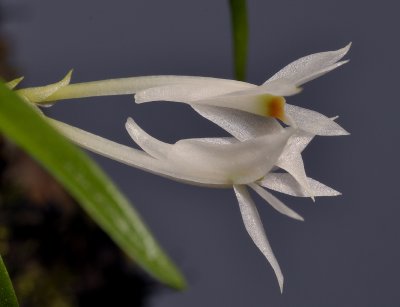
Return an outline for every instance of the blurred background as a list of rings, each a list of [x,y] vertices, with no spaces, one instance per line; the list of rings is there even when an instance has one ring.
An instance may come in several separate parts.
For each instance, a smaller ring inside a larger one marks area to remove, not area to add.
[[[303,93],[288,99],[290,103],[318,111],[328,116],[340,115],[338,122],[352,134],[346,137],[316,137],[303,154],[307,174],[343,193],[340,197],[311,200],[277,196],[305,217],[304,224],[278,214],[263,201],[255,198],[273,249],[285,276],[285,292],[281,295],[273,272],[244,229],[237,202],[232,190],[212,190],[175,183],[91,154],[133,203],[164,248],[186,275],[190,286],[183,292],[176,292],[158,285],[141,273],[132,273],[131,267],[116,250],[112,256],[87,255],[85,261],[90,264],[95,257],[101,265],[81,273],[79,265],[75,266],[77,277],[70,277],[68,272],[53,272],[57,277],[66,275],[59,284],[67,291],[77,285],[90,288],[97,280],[119,282],[125,295],[113,304],[120,306],[178,307],[184,306],[399,306],[398,278],[400,274],[398,237],[400,233],[398,192],[399,150],[399,130],[396,125],[400,109],[397,98],[400,45],[398,34],[400,5],[395,1],[343,1],[295,0],[263,1],[248,0],[250,34],[247,82],[260,84],[285,65],[302,56],[317,52],[339,49],[352,40],[353,46],[348,56],[350,63],[323,77],[305,85]],[[73,82],[132,76],[170,74],[233,78],[230,18],[228,2],[211,0],[197,1],[171,0],[167,1],[43,0],[9,0],[0,2],[2,48],[5,76],[25,75],[23,86],[42,85],[60,80],[70,68],[74,68]],[[219,128],[201,118],[186,105],[162,102],[136,105],[131,96],[65,101],[45,110],[48,115],[118,142],[133,145],[124,128],[125,119],[130,115],[151,135],[168,142],[188,137],[226,135]],[[74,216],[72,201],[47,178],[40,184],[52,196],[28,195],[46,204],[47,221],[60,225],[60,210]],[[63,243],[63,233],[54,232],[55,239],[40,247],[48,258],[61,260],[70,241]],[[18,164],[6,173],[23,187],[38,184],[38,177],[21,175],[29,166]],[[85,255],[93,253],[96,231],[87,236],[73,223],[69,222]],[[14,207],[4,210],[0,235],[4,237],[11,219]],[[33,228],[18,230],[19,234],[36,232],[44,224],[38,218],[29,224]],[[126,272],[112,277],[101,271],[103,263],[112,272]],[[10,273],[22,277],[13,271],[12,259],[5,257],[6,264],[11,266]],[[7,147],[8,155],[17,159],[14,149]],[[52,306],[70,306],[56,300]],[[14,195],[0,198],[3,205]],[[34,275],[33,279],[41,282],[43,275]],[[140,292],[141,299],[133,299],[135,292]],[[53,203],[64,203],[62,210]],[[80,299],[79,306],[90,306]],[[24,246],[22,250],[32,250],[33,246]],[[10,167],[9,158],[2,167]],[[37,187],[26,190],[35,194]],[[104,290],[93,294],[99,298]],[[17,203],[26,204],[19,196]],[[23,243],[27,240],[14,234]],[[71,307],[78,303],[71,298]],[[107,302],[99,300],[98,307]]]

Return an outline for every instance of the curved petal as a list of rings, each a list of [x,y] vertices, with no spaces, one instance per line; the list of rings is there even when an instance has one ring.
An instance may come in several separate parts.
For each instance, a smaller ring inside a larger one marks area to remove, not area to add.
[[[132,148],[106,139],[83,130],[55,120],[50,120],[51,123],[63,134],[73,142],[82,147],[106,157],[136,168],[170,179],[188,184],[212,187],[224,187],[231,186],[221,181],[213,181],[208,178],[200,177],[195,174],[189,174],[185,172],[180,172],[174,169],[164,160],[159,160],[152,157],[143,151]]]
[[[296,131],[289,140],[277,162],[276,165],[291,174],[304,189],[306,191],[308,191],[308,196],[314,199],[314,196],[309,186],[306,175],[303,161],[301,153],[314,137],[315,136],[301,131]]]
[[[221,181],[227,184],[238,184],[254,182],[265,175],[275,164],[287,142],[288,138],[293,134],[294,129],[290,128],[278,133],[266,135],[245,141],[231,144],[218,144],[201,141],[194,139],[182,140],[173,145],[166,162],[174,169],[181,173],[192,174],[200,177],[207,178],[211,181]]]
[[[285,105],[286,112],[291,118],[295,123],[298,128],[312,134],[326,136],[350,135],[350,134],[339,125],[331,119],[315,111],[310,110],[296,106],[288,104]]]
[[[348,62],[347,61],[337,62],[341,59],[346,55],[350,48],[351,43],[343,48],[335,51],[331,51],[312,54],[301,58],[293,62],[286,66],[269,79],[263,84],[266,84],[272,81],[283,78],[299,86],[320,76]]]
[[[73,70],[70,70],[64,78],[60,81],[56,83],[45,86],[33,88],[29,88],[17,90],[16,91],[19,95],[23,97],[27,100],[32,103],[39,103],[45,101],[49,97],[61,89],[65,87],[70,83],[71,77]]]
[[[293,154],[285,156],[288,157],[292,156],[294,158],[290,159],[281,159],[281,158],[277,161],[276,165],[286,171],[293,176],[296,180],[304,189],[307,193],[308,197],[311,197],[314,201],[314,197],[308,184],[307,177],[305,171],[304,164],[302,158],[300,154]]]
[[[264,230],[258,211],[245,186],[241,185],[234,185],[234,190],[239,203],[239,206],[245,227],[248,233],[252,239],[255,244],[266,258],[270,264],[274,271],[280,287],[281,293],[283,290],[283,284],[284,280],[282,272],[275,256],[270,245]]]
[[[160,159],[166,159],[170,150],[172,149],[172,145],[161,141],[153,137],[148,134],[141,128],[140,128],[132,118],[128,118],[125,126],[129,134],[136,144],[137,144],[147,153],[155,158]]]
[[[253,183],[248,185],[267,202],[276,210],[282,214],[297,220],[304,221],[304,218],[300,216],[300,215],[290,208],[288,207],[282,202],[273,195],[258,185],[258,184]]]
[[[308,194],[304,188],[298,183],[294,177],[289,174],[285,173],[268,173],[259,183],[260,185],[269,189],[289,195],[299,197],[308,197]],[[308,177],[307,179],[309,188],[314,196],[336,196],[341,195],[341,193],[313,179]]]

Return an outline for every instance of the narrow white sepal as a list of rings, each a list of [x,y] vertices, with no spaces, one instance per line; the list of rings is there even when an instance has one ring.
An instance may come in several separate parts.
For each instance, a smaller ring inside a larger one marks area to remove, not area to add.
[[[306,191],[308,191],[308,196],[314,200],[314,196],[309,186],[301,153],[310,142],[313,139],[314,135],[298,130],[288,141],[286,146],[278,160],[276,166],[281,168],[291,174]]]
[[[306,192],[309,198],[310,196],[314,202],[315,199],[313,194],[309,185],[305,171],[304,164],[302,158],[300,154],[296,154],[298,155],[290,155],[294,158],[290,159],[279,159],[276,164],[276,166],[288,172],[303,188]]]
[[[234,189],[236,196],[238,200],[239,206],[245,227],[250,236],[255,244],[266,258],[272,267],[275,273],[281,292],[283,291],[283,287],[284,279],[282,272],[275,256],[270,245],[264,230],[259,214],[255,205],[253,201],[250,196],[246,187],[242,185],[234,185]]]
[[[312,134],[324,136],[331,136],[348,135],[350,134],[334,121],[326,116],[315,111],[288,104],[286,104],[285,108],[286,112],[296,124],[298,128]]]
[[[269,192],[257,184],[253,183],[248,185],[249,186],[261,197],[268,203],[276,210],[282,214],[294,219],[301,221],[304,221],[304,218],[297,213],[295,211],[288,207],[281,201]]]
[[[278,192],[293,196],[300,197],[307,197],[309,196],[307,192],[304,188],[292,175],[285,173],[268,173],[263,179],[259,181],[259,184],[264,187]],[[307,180],[309,188],[313,195],[317,197],[322,196],[336,196],[341,195],[341,193],[313,179],[308,177]]]
[[[275,80],[283,78],[299,86],[320,76],[346,63],[346,61],[336,63],[346,55],[350,48],[351,43],[343,48],[335,51],[322,52],[309,55],[301,58],[289,64],[282,69],[274,75],[268,80],[263,84],[265,84]]]

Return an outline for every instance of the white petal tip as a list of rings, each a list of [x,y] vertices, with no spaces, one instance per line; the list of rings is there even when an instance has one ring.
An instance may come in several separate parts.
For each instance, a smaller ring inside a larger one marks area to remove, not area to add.
[[[125,127],[127,130],[129,134],[129,131],[136,130],[137,126],[136,122],[130,117],[128,117],[125,123]]]
[[[340,192],[335,190],[335,189],[328,187],[327,188],[327,192],[329,192],[329,194],[325,196],[340,196],[343,194]]]
[[[284,281],[283,276],[280,278],[278,276],[278,281],[281,294],[283,294]]]
[[[130,117],[128,117],[126,121],[126,125],[134,124],[135,123],[134,120]]]
[[[302,216],[298,215],[297,216],[293,216],[294,219],[299,221],[304,222],[305,220]]]
[[[336,132],[338,133],[333,135],[334,136],[345,136],[350,135],[350,133],[344,129],[342,127],[342,130]]]
[[[349,62],[350,62],[349,58],[348,60],[344,60],[336,63],[335,66],[335,68],[337,68],[343,65],[348,63]]]
[[[138,93],[137,92],[134,96],[134,100],[136,104],[140,104],[146,102],[147,102],[145,98],[144,100],[144,97]]]
[[[324,186],[324,193],[320,193],[322,194],[318,195],[318,197],[326,197],[341,196],[342,194],[341,192],[337,191],[334,189],[327,186]]]
[[[324,126],[327,128],[321,131],[316,135],[325,136],[345,136],[350,135],[350,133],[339,125],[340,124],[335,124],[329,127],[328,125]]]
[[[345,54],[347,54],[352,45],[352,42],[349,42],[346,46],[341,49],[341,51]]]

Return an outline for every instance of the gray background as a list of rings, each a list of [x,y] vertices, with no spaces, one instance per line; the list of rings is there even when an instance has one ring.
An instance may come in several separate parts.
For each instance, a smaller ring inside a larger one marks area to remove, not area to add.
[[[97,156],[95,158],[136,206],[158,239],[187,276],[190,286],[184,293],[166,290],[153,297],[148,304],[154,307],[177,306],[400,306],[399,277],[399,227],[398,177],[399,165],[398,124],[399,108],[398,96],[399,82],[398,77],[400,46],[397,1],[354,1],[288,0],[262,1],[248,0],[251,33],[248,72],[248,81],[259,84],[292,60],[314,52],[337,49],[352,41],[349,64],[305,86],[303,93],[290,99],[290,103],[316,110],[329,116],[340,115],[339,123],[353,134],[348,137],[317,137],[305,152],[304,158],[308,175],[341,191],[344,196],[333,198],[319,198],[315,204],[307,199],[279,197],[302,214],[307,221],[300,223],[278,214],[258,198],[257,203],[273,248],[286,278],[284,293],[280,294],[274,274],[245,231],[232,190],[213,190],[183,185],[154,176]],[[232,59],[229,16],[227,1],[150,0],[132,1],[76,0],[62,1],[50,0],[22,1],[3,1],[8,11],[6,34],[12,39],[14,62],[26,77],[25,85],[40,85],[58,80],[71,68],[75,68],[73,82],[138,75],[165,74],[196,75],[232,78]],[[183,104],[167,103],[134,104],[131,96],[64,102],[48,110],[50,115],[124,144],[132,144],[122,126],[129,115],[154,136],[171,142],[184,137],[215,136],[224,134]]]

